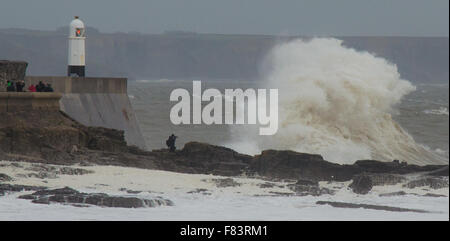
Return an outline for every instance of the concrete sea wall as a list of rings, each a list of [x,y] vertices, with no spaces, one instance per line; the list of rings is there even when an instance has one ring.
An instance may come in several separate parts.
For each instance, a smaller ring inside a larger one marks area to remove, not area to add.
[[[96,126],[124,130],[127,144],[137,146],[143,149],[147,148],[136,117],[127,94],[127,78],[76,77],[52,76],[25,76],[26,85],[36,84],[40,81],[51,84],[55,91],[62,93],[62,97],[60,101],[60,108],[71,117],[81,123],[88,126]]]
[[[6,112],[13,112],[17,110],[36,110],[53,111],[57,111],[61,108],[59,102],[62,96],[62,93],[42,93],[20,92],[0,92],[0,114]]]

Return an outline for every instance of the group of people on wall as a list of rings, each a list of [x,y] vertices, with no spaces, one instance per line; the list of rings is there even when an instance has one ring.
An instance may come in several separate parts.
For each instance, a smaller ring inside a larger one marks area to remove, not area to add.
[[[52,92],[54,91],[52,86],[48,83],[46,84],[41,81],[36,85],[32,84],[26,89],[25,88],[25,82],[22,80],[16,81],[16,82],[8,80],[6,84],[6,91],[9,92]]]

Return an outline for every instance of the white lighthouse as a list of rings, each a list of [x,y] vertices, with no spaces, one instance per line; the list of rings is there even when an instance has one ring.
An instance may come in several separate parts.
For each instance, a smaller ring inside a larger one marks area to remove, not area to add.
[[[85,77],[85,42],[86,34],[85,27],[84,23],[80,20],[78,16],[75,16],[75,18],[70,24],[69,42],[68,59],[68,76],[72,76],[75,75],[81,77]]]

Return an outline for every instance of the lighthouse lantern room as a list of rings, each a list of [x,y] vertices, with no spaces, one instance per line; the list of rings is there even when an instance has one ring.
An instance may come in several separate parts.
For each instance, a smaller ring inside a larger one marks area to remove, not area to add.
[[[69,42],[68,59],[68,76],[72,76],[85,77],[85,42],[86,34],[85,27],[84,23],[80,20],[78,16],[75,16],[75,18],[70,24]]]

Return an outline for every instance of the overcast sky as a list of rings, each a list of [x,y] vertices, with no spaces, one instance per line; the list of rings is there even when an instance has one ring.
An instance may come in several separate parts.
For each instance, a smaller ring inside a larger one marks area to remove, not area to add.
[[[175,30],[190,31],[205,33],[270,34],[279,35],[316,35],[389,36],[449,36],[449,0],[302,0],[71,0],[0,0],[0,28],[20,28],[52,30],[70,23],[74,15],[78,15],[89,26],[97,28],[103,32],[127,32],[158,33]]]

